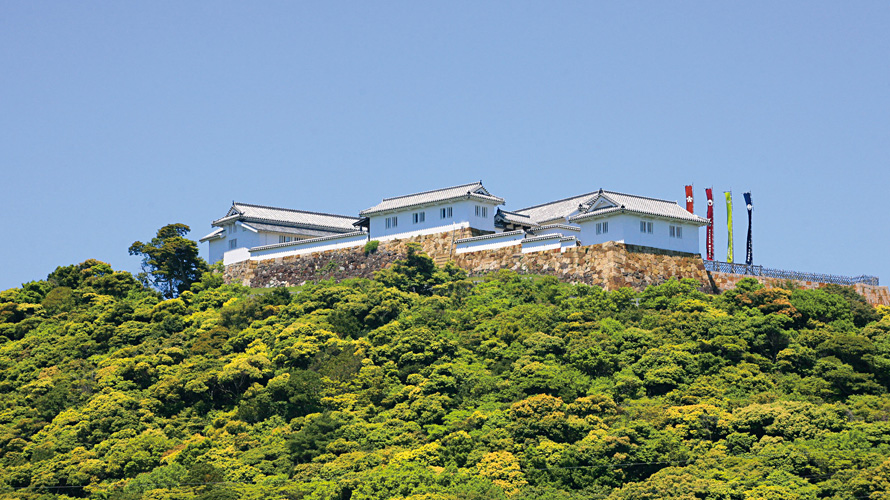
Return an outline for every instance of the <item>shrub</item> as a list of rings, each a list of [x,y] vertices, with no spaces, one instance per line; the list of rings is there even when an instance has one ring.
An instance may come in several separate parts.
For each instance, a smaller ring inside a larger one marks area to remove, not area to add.
[[[379,240],[369,240],[364,246],[364,251],[365,255],[369,255],[376,252],[378,248],[379,244]]]

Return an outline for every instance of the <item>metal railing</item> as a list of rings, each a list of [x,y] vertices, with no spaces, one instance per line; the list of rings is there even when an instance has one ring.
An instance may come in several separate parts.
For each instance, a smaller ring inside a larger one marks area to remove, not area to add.
[[[863,284],[877,286],[879,285],[879,278],[875,276],[863,275],[853,277],[814,273],[809,273],[767,268],[762,266],[704,260],[705,269],[709,271],[751,276],[764,277],[843,285]]]

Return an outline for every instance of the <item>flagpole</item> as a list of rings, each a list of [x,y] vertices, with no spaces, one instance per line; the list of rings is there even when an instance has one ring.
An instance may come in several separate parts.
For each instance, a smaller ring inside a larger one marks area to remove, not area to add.
[[[724,193],[725,194],[727,209],[727,229],[728,233],[727,252],[727,263],[734,263],[733,252],[733,231],[732,208],[732,194],[731,190]]]
[[[752,211],[753,209],[752,196],[750,191],[743,193],[745,199],[748,218],[747,244],[746,259],[746,265],[750,266],[753,265],[753,254],[752,231]]]

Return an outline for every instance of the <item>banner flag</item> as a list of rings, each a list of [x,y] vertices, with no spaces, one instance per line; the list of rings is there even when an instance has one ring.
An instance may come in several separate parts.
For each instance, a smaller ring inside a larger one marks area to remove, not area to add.
[[[693,185],[685,185],[686,201],[686,208],[689,213],[694,213],[693,194]]]
[[[732,198],[731,191],[724,192],[726,200],[727,210],[727,228],[728,232],[727,261],[729,263],[733,263],[733,233],[732,210]]]
[[[752,233],[752,210],[753,208],[751,194],[750,192],[743,193],[746,204],[748,219],[747,245],[746,260],[746,265],[753,265]]]
[[[714,227],[713,223],[714,219],[713,212],[713,195],[712,188],[706,188],[707,206],[707,216],[708,224],[706,232],[706,252],[707,260],[712,261],[714,260],[714,236],[713,231]]]

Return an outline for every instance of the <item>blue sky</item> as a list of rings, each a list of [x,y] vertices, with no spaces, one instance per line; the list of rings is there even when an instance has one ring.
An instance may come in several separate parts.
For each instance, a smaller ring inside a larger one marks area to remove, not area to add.
[[[352,215],[386,197],[480,180],[512,210],[601,188],[682,201],[684,184],[694,183],[697,213],[704,214],[704,187],[735,192],[736,260],[744,259],[745,215],[741,192],[752,190],[755,206],[755,262],[770,267],[848,275],[873,274],[889,284],[887,191],[890,186],[890,2],[817,2],[6,2],[0,3],[0,199],[8,213],[0,247],[0,290],[44,277],[56,267],[95,258],[135,273],[140,261],[126,253],[132,241],[150,239],[159,227],[177,221],[191,226],[194,240],[210,231],[210,221],[223,216],[233,200]],[[716,258],[726,258],[725,208],[717,203]]]

